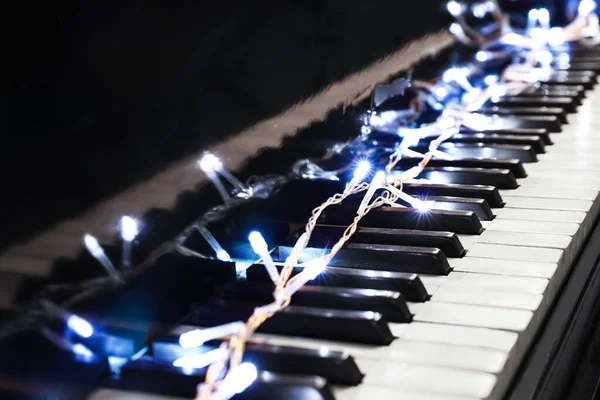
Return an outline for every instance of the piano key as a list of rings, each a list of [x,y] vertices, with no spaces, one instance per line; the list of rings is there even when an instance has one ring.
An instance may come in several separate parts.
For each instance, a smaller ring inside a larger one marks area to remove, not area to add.
[[[477,142],[479,143],[442,143],[437,149],[455,158],[487,158],[510,159],[518,159],[525,163],[529,163],[537,161],[535,149],[530,145],[489,144]],[[413,150],[423,153],[427,151],[427,147],[422,147],[416,146]]]
[[[448,257],[462,257],[465,251],[456,234],[452,232],[397,229],[358,227],[355,233],[350,238],[349,243],[367,243],[439,248]],[[331,225],[317,224],[311,236],[310,244],[319,247],[326,247],[332,238],[341,237],[346,227],[341,225]],[[288,244],[293,245],[297,239],[297,236],[293,236]]]
[[[522,163],[517,159],[485,159],[481,158],[467,159],[454,159],[450,160],[433,158],[428,164],[429,168],[444,167],[469,168],[496,169],[501,170],[510,170],[515,178],[523,178],[527,176]],[[407,157],[403,157],[397,164],[395,169],[404,170],[416,165],[421,159]]]
[[[358,288],[398,291],[409,301],[420,302],[427,300],[429,296],[418,275],[408,273],[336,267],[324,275],[318,277],[309,283],[312,285]],[[263,265],[256,264],[249,267],[246,271],[247,279],[252,282],[269,282],[270,279]],[[302,268],[295,268],[292,273],[293,276],[302,271]]]
[[[531,321],[533,314],[531,311],[496,307],[490,307],[429,301],[431,302],[424,303],[420,311],[414,317],[414,321],[470,326],[497,329],[502,329],[517,332],[522,332],[526,330]]]
[[[554,277],[558,267],[556,263],[551,263],[520,261],[510,261],[488,258],[467,257],[460,259],[452,259],[450,262],[455,272],[460,272],[503,275],[519,277],[518,276],[550,279]]]
[[[257,330],[261,332],[304,336],[343,341],[384,345],[389,344],[393,339],[388,327],[387,322],[380,314],[368,311],[352,311],[296,306],[289,306],[271,317]],[[204,326],[214,326],[238,320],[246,320],[252,313],[252,307],[246,307],[236,304],[232,306],[228,304],[223,305],[197,308],[192,315],[185,319],[185,324]]]
[[[492,274],[477,274],[455,271],[447,276],[435,276],[419,275],[426,286],[433,284],[440,287],[447,286],[459,288],[464,287],[475,287],[492,290],[538,294],[542,294],[546,292],[549,283],[548,279]],[[488,260],[493,260],[493,258],[476,258],[485,262]],[[508,264],[513,263],[503,258],[499,258]],[[468,257],[468,259],[477,259],[474,257]]]
[[[361,268],[399,272],[443,274],[447,274],[450,270],[446,257],[441,250],[434,248],[399,246],[394,245],[374,244],[351,243],[343,247],[329,263],[331,267]],[[321,248],[307,247],[304,251],[299,261],[304,262],[322,255],[325,250]],[[293,247],[280,245],[277,249],[279,260],[283,261],[290,256]]]
[[[500,189],[515,189],[518,185],[516,179],[510,170],[504,169],[490,169],[476,168],[454,167],[426,167],[419,177],[422,179],[427,179],[435,183],[447,183],[477,185],[487,185],[494,186]]]
[[[574,211],[587,212],[592,206],[592,201],[588,200],[567,199],[545,198],[527,197],[513,196],[505,193],[503,196],[506,202],[506,207],[511,208],[545,210],[568,211]]]
[[[545,145],[540,136],[534,135],[516,135],[489,133],[459,133],[454,135],[448,140],[443,143],[474,143],[497,144],[531,145],[537,153],[546,153]]]
[[[579,211],[548,210],[532,209],[526,209],[505,207],[505,208],[494,210],[497,219],[507,219],[535,221],[562,222],[582,223],[587,213]]]
[[[481,130],[475,130],[462,126],[464,127],[459,128],[459,133],[486,133],[502,135],[521,136],[536,136],[540,137],[545,145],[552,145],[551,136],[547,129],[541,128],[529,128],[521,127],[522,123],[520,119],[513,118],[511,119],[503,118],[501,127]]]
[[[245,344],[244,359],[249,360],[260,370],[266,370],[278,373],[294,375],[315,375],[320,376],[332,383],[355,386],[361,383],[363,375],[349,352],[337,351],[331,348],[317,347],[301,347],[283,344],[274,345],[251,338]],[[210,346],[206,345],[195,349],[185,349],[178,344],[180,334],[160,338],[151,342],[151,353],[154,361],[169,364],[182,357],[191,356],[213,350],[220,345],[222,341],[213,341]]]
[[[571,244],[571,236],[566,235],[550,234],[530,233],[503,231],[486,230],[482,235],[477,238],[477,243],[498,244],[508,244],[516,246],[537,247],[546,247],[560,249],[565,249]]]
[[[483,231],[481,223],[475,214],[469,211],[462,211],[440,210],[433,208],[427,211],[426,219],[423,212],[415,209],[403,208],[383,207],[378,209],[373,210],[361,219],[361,224],[368,227],[383,228],[416,229],[443,231],[452,231],[457,233],[478,234]],[[342,225],[351,223],[356,213],[355,207],[342,205],[340,206],[330,207],[327,211],[324,220],[325,223]]]
[[[518,116],[518,117],[531,115],[554,116],[558,118],[561,123],[567,123],[567,119],[566,114],[562,108],[558,107],[545,107],[541,108],[537,107],[503,107],[493,106],[491,107],[483,107],[478,110],[478,112],[488,115],[513,116]]]
[[[355,388],[341,387],[334,387],[333,390],[336,400],[360,400],[372,397],[381,400],[394,400],[400,398],[404,400],[476,400],[472,397],[458,396],[438,393],[416,392],[405,389],[394,387],[384,387],[377,385],[363,384]]]
[[[492,186],[482,185],[446,184],[432,183],[425,181],[414,180],[403,184],[403,191],[412,196],[422,197],[441,196],[447,196],[463,198],[470,198],[483,199],[493,208],[502,207],[504,203],[498,189]],[[362,198],[355,197],[349,197],[345,203],[348,204],[359,204]]]
[[[318,307],[348,310],[371,311],[379,313],[387,320],[393,322],[409,322],[412,318],[405,300],[400,292],[365,289],[313,286],[304,286],[292,297],[290,305],[295,306]],[[240,281],[226,286],[219,297],[229,302],[255,303],[257,305],[263,305],[274,301],[273,294],[273,285],[268,283],[263,284]]]
[[[533,96],[507,96],[489,101],[485,106],[494,107],[509,107],[513,106],[524,107],[556,107],[561,108],[570,113],[576,112],[577,108],[576,101],[570,97],[551,97],[541,96],[537,97]],[[546,126],[538,126],[542,128]]]

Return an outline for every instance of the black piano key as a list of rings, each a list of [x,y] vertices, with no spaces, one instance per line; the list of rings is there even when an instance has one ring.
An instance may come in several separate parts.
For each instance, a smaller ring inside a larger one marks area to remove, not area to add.
[[[397,291],[403,294],[407,301],[418,302],[426,301],[429,297],[427,292],[422,282],[417,274],[376,270],[371,270],[351,268],[333,267],[327,269],[327,274],[321,275],[308,283],[308,285],[315,285],[328,287],[332,286],[337,287],[360,288]],[[270,278],[263,265],[255,264],[246,269],[247,280],[253,282],[270,282]],[[294,268],[292,276],[302,272],[302,268]],[[281,267],[277,268],[281,271]]]
[[[460,133],[454,135],[444,143],[474,143],[497,144],[531,145],[537,153],[545,153],[545,146],[543,141],[539,136],[533,135],[515,135],[488,133]]]
[[[491,208],[484,199],[467,198],[463,198],[448,196],[435,196],[421,199],[432,202],[432,208],[447,210],[462,211],[471,211],[482,221],[491,221],[495,216]]]
[[[518,116],[517,117],[533,115],[548,116],[556,116],[562,124],[567,123],[567,117],[564,109],[557,107],[504,107],[493,106],[489,107],[482,107],[477,112],[487,115],[514,116]]]
[[[576,112],[577,105],[575,100],[570,97],[558,97],[536,96],[507,96],[505,97],[501,97],[497,99],[490,100],[485,106],[490,106],[507,107],[514,106],[525,107],[523,106],[532,107],[559,107],[570,113]]]
[[[465,211],[458,211],[431,209],[425,212],[410,208],[381,207],[371,211],[361,219],[360,224],[364,226],[379,228],[420,229],[426,230],[449,231],[466,234],[479,234],[484,231],[478,218],[473,212]],[[323,222],[330,224],[347,225],[351,223],[356,213],[356,208],[342,205],[328,208]]]
[[[126,364],[122,369],[119,377],[108,383],[108,385],[122,390],[188,398],[195,398],[198,384],[202,383],[205,378],[206,368],[200,369],[184,370],[166,363],[157,362],[151,356],[144,356]],[[333,396],[326,380],[320,377],[294,376],[285,376],[271,372],[259,371],[256,381],[241,393],[235,396],[236,399],[264,399],[269,398],[302,399],[309,398],[317,400],[334,400]]]
[[[429,231],[421,230],[399,229],[373,228],[359,226],[355,232],[350,238],[349,243],[363,243],[382,244],[438,248],[443,251],[447,257],[462,257],[466,252],[457,235],[452,232]],[[319,247],[326,247],[330,244],[332,239],[341,237],[347,226],[337,225],[333,225],[317,224],[311,236],[310,242],[312,246]],[[287,244],[293,246],[298,237],[293,236],[289,239]]]
[[[371,311],[379,313],[387,320],[391,322],[410,322],[412,317],[405,299],[400,292],[396,292],[368,289],[346,288],[341,287],[305,286],[294,294],[289,305],[350,310]],[[238,281],[224,287],[218,298],[231,302],[253,303],[261,305],[273,302],[273,285],[269,283],[260,283],[245,281]]]
[[[549,85],[545,84],[535,85],[528,87],[520,93],[512,97],[516,97],[565,97],[569,97],[574,99],[577,105],[581,104],[582,100],[585,96],[585,88],[581,86]]]
[[[585,59],[581,60],[578,60],[574,62],[563,63],[559,63],[553,64],[552,68],[561,71],[593,71],[597,73],[600,72],[600,62],[596,61],[587,61]]]
[[[403,191],[409,195],[422,197],[443,196],[448,196],[466,198],[475,198],[484,199],[490,207],[495,208],[503,207],[504,202],[497,188],[492,186],[480,185],[446,184],[441,184],[415,181],[403,184]]]
[[[562,132],[562,126],[563,122],[559,116],[554,116],[532,115],[527,116],[523,115],[518,118],[522,120],[522,126],[530,126],[534,127],[543,128],[549,132],[556,133]],[[564,118],[567,118],[565,113]]]
[[[427,168],[444,167],[467,168],[481,168],[486,169],[509,170],[515,178],[523,178],[527,176],[525,169],[521,161],[517,159],[495,159],[473,158],[467,158],[463,159],[454,159],[450,160],[442,159],[432,159],[428,164]],[[395,169],[401,170],[405,170],[418,164],[421,160],[420,158],[403,157],[398,162]]]
[[[540,83],[551,85],[558,84],[556,85],[577,86],[581,85],[587,90],[592,89],[596,83],[594,78],[587,76],[565,76],[558,74],[556,74],[547,79],[540,80]]]
[[[527,128],[523,126],[523,121],[516,118],[504,118],[502,124],[502,128],[481,130],[482,131],[473,130],[464,126],[460,128],[460,133],[484,133],[505,134],[515,136],[529,136],[533,135],[538,136],[541,138],[545,145],[549,145],[553,144],[551,138],[547,129],[541,128]]]
[[[518,183],[515,177],[509,169],[492,169],[480,168],[458,167],[426,167],[419,177],[435,183],[448,183],[478,185],[487,185],[494,186],[500,189],[514,189],[518,187]]]
[[[487,158],[510,159],[518,159],[525,163],[538,161],[535,150],[531,145],[514,145],[496,144],[474,143],[442,143],[437,149],[455,158]],[[423,153],[428,151],[428,146],[416,146],[413,150]]]
[[[282,335],[301,336],[340,341],[382,345],[388,345],[394,338],[385,319],[381,314],[368,311],[354,311],[294,306],[289,306],[275,314],[263,323],[257,332],[269,333]],[[253,311],[253,307],[223,302],[218,305],[199,307],[189,316],[181,323],[187,325],[210,327],[240,320],[245,322]]]
[[[358,385],[364,376],[360,371],[353,358],[349,353],[344,352],[288,346],[272,345],[251,338],[245,344],[244,360],[253,364],[260,370],[268,370],[272,372],[299,375],[315,375],[320,376],[335,384],[352,385]],[[222,342],[217,340],[210,342],[211,346],[205,345],[197,349],[183,349],[178,342],[179,337],[170,335],[151,342],[151,352],[154,361],[166,364],[171,364],[179,358],[209,351],[219,346]]]
[[[399,272],[409,272],[429,274],[447,275],[451,270],[445,255],[441,250],[435,248],[415,247],[377,244],[350,243],[337,252],[336,256],[327,265],[332,266],[338,266],[352,268],[384,270]],[[303,262],[318,257],[324,253],[324,248],[306,247],[299,261]],[[291,254],[292,246],[277,246],[277,252],[279,260],[283,261]]]

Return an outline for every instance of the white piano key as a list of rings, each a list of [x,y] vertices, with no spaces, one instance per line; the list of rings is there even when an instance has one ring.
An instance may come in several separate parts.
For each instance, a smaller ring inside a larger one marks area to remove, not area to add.
[[[469,287],[463,287],[459,288],[447,286],[449,287],[440,287],[430,301],[467,304],[521,309],[535,311],[539,308],[544,296],[540,294],[535,294],[518,292],[498,291]]]
[[[469,251],[469,256],[482,258],[482,257],[502,259],[506,260],[527,261],[535,261],[553,263],[558,263],[560,260],[563,253],[562,250],[549,248],[525,247],[480,243],[476,243]]]
[[[561,199],[590,200],[595,200],[598,195],[598,191],[594,189],[589,189],[578,187],[572,187],[567,190],[560,186],[560,182],[555,180],[554,182],[554,186],[549,187],[545,186],[526,186],[524,184],[516,189],[510,190],[498,190],[502,196],[507,195],[518,197],[528,197],[540,198]]]
[[[414,318],[415,321],[479,327],[497,329],[502,329],[517,332],[522,332],[526,330],[532,320],[533,314],[531,311],[524,310],[461,304],[447,303],[431,301],[424,304]]]
[[[445,276],[419,275],[422,281],[426,285],[433,284],[441,287],[445,286],[468,287],[478,287],[492,290],[509,291],[514,291],[537,294],[544,294],[548,286],[548,279],[541,278],[514,276],[509,276],[493,274],[473,273],[469,273],[453,271],[449,275]],[[482,258],[477,258],[477,261],[481,260],[482,263],[486,263],[488,259]],[[459,259],[451,259],[452,262]],[[503,261],[508,263],[510,261]]]
[[[456,395],[468,396],[478,398],[487,398],[491,393],[498,379],[494,375],[487,373],[407,363],[388,363],[384,361],[370,360],[361,360],[361,369],[366,375],[363,381],[364,383],[420,391]]]
[[[474,397],[457,396],[446,394],[408,391],[408,389],[383,387],[379,385],[369,384],[364,383],[356,387],[348,387],[336,386],[333,388],[334,394],[336,400],[362,400],[366,399],[389,400],[396,400],[400,399],[405,400],[478,400]]]
[[[519,277],[520,276],[524,277],[545,278],[549,279],[553,277],[557,269],[557,263],[548,263],[521,261],[515,261],[507,262],[503,260],[489,258],[467,257],[461,258],[453,258],[449,260],[450,264],[454,269],[454,273],[459,272],[463,272],[487,274],[494,274]]]
[[[506,203],[505,207],[511,208],[530,209],[544,210],[573,211],[587,212],[591,209],[593,202],[589,200],[563,199],[548,198],[526,197],[513,196],[508,192],[502,195],[503,198]]]
[[[587,213],[579,211],[546,210],[536,209],[531,209],[511,208],[506,207],[493,210],[496,215],[496,220],[509,219],[535,221],[560,222],[582,223]]]
[[[147,393],[128,391],[119,390],[113,389],[106,389],[102,388],[94,391],[86,397],[89,400],[190,400],[180,397],[168,396],[162,395],[158,395]]]
[[[469,346],[494,349],[506,352],[512,351],[516,344],[518,337],[517,333],[502,330],[476,327],[420,322],[416,321],[408,324],[397,324],[393,323],[389,324],[392,333],[402,339],[417,341],[424,341],[440,343],[445,343],[450,345]]]
[[[531,233],[504,231],[498,230],[499,231],[487,230],[476,239],[478,243],[495,244],[500,244],[516,246],[536,247],[545,248],[565,249],[570,245],[572,237],[566,235],[533,233]]]
[[[494,231],[514,232],[533,233],[550,234],[565,235],[572,236],[578,232],[580,225],[576,223],[568,222],[531,221],[526,219],[522,220],[510,219],[494,219],[488,226],[487,230]]]
[[[552,186],[555,187],[581,188],[593,190],[600,190],[600,180],[596,179],[583,179],[582,177],[575,175],[572,180],[566,174],[563,176],[555,176]],[[543,175],[539,175],[535,173],[528,173],[527,178],[517,180],[520,186],[526,184],[531,187],[538,186],[546,186],[550,177]]]

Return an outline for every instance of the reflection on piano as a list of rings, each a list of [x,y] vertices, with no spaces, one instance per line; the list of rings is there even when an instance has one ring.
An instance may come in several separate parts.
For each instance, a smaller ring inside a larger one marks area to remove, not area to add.
[[[405,48],[313,96],[309,100],[167,170],[84,215],[59,224],[46,232],[5,249],[0,255],[0,392],[5,398],[172,399],[180,398],[243,399],[406,399],[425,400],[593,398],[600,375],[594,366],[600,281],[596,266],[600,250],[589,244],[600,240],[598,139],[593,133],[600,94],[594,89],[600,65],[600,32],[592,1],[580,1],[578,18],[566,28],[550,28],[549,11],[539,7],[522,14],[524,27],[511,30],[496,1],[444,4],[455,19],[453,28],[415,39]],[[244,337],[250,316],[260,320],[255,333]],[[158,207],[142,215],[151,202]],[[218,365],[232,359],[229,370]]]

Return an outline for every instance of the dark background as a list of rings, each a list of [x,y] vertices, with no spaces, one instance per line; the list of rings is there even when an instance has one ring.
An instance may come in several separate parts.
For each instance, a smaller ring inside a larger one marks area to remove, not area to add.
[[[447,26],[450,20],[444,13],[444,0],[410,0],[214,1],[181,1],[133,0],[129,1],[101,1],[15,2],[12,10],[3,10],[3,51],[6,57],[0,70],[0,129],[2,136],[0,163],[3,180],[0,248],[70,216],[161,170],[169,163],[281,111],[414,39]],[[526,3],[506,1],[512,7]]]

